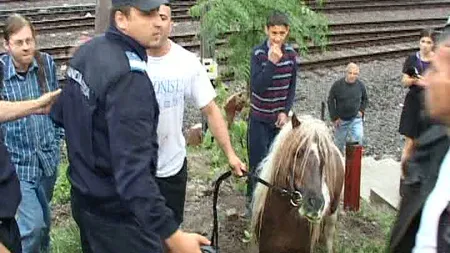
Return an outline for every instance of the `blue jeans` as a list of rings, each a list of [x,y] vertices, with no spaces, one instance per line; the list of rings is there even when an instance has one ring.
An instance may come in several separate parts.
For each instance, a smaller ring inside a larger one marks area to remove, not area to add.
[[[50,246],[50,236],[49,236],[51,221],[51,217],[50,202],[52,198],[54,186],[56,181],[57,173],[53,174],[55,175],[49,177],[43,176],[34,182],[20,181],[20,184],[22,199],[18,209],[17,222],[21,236],[23,253],[30,253],[49,252]]]
[[[362,145],[363,137],[363,121],[361,117],[355,117],[354,119],[346,121],[345,120],[341,120],[340,124],[337,128],[335,132],[335,144],[344,155],[345,146],[347,142],[347,139],[349,139],[349,142],[358,142],[358,144]]]

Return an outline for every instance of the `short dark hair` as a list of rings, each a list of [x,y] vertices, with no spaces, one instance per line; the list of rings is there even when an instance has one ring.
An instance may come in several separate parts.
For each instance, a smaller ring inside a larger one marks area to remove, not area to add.
[[[20,31],[23,28],[27,26],[31,29],[32,35],[34,39],[36,36],[35,28],[34,27],[30,20],[26,17],[22,15],[16,13],[9,16],[8,17],[4,23],[3,31],[4,37],[4,38],[7,42],[9,41],[11,36],[16,33]]]
[[[434,42],[436,42],[436,32],[432,29],[422,29],[420,32],[420,38],[427,37],[432,38],[430,39]]]
[[[117,11],[121,12],[127,17],[129,17],[131,10],[131,6],[122,6],[118,7],[112,7],[110,11],[110,24],[114,26],[116,26],[115,18],[115,14]]]
[[[267,27],[276,26],[283,26],[281,25],[288,27],[289,25],[289,20],[288,16],[284,13],[279,11],[275,11],[268,17],[266,25]]]

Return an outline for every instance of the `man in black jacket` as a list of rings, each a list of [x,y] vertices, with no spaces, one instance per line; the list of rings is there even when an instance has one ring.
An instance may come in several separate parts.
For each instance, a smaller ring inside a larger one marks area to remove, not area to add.
[[[422,83],[427,86],[426,96],[427,108],[431,117],[441,122],[441,126],[437,125],[432,127],[419,137],[417,150],[407,163],[408,168],[404,184],[404,195],[401,202],[397,220],[393,228],[390,240],[389,251],[397,253],[408,252],[420,253],[425,252],[450,252],[450,156],[449,145],[450,109],[450,56],[450,32],[446,31],[442,36],[429,70],[425,75]]]
[[[161,37],[161,18],[158,11],[160,5],[168,2],[164,0],[112,0],[111,25],[104,35],[92,39],[77,50],[69,64],[67,72],[68,82],[63,89],[60,99],[53,106],[51,115],[55,122],[65,127],[69,161],[69,176],[72,188],[71,204],[74,218],[80,229],[83,252],[108,253],[121,252],[162,252],[161,240],[165,243],[170,252],[191,253],[200,253],[200,244],[210,244],[207,239],[199,235],[182,232],[175,221],[171,210],[166,206],[155,179],[158,152],[157,133],[159,110],[152,84],[146,72],[146,48]]]
[[[345,77],[340,79],[333,84],[328,95],[328,108],[331,119],[335,128],[335,142],[340,151],[344,153],[347,140],[349,138],[351,142],[356,142],[360,145],[362,145],[363,135],[363,116],[368,103],[368,97],[364,83],[358,79],[360,69],[355,63],[349,63],[346,69],[346,73]]]

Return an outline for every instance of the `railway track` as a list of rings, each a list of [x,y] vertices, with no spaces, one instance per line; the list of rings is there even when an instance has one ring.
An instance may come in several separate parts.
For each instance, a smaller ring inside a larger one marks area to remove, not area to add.
[[[403,57],[416,51],[420,49],[416,46],[417,42],[406,46],[389,49],[379,50],[375,52],[367,51],[368,52],[351,53],[344,55],[337,56],[331,57],[317,57],[314,59],[298,59],[297,62],[301,67],[302,71],[307,70],[311,70],[319,68],[328,68],[345,65],[351,62],[359,62],[357,63],[367,62],[375,60],[381,60]],[[227,67],[223,65],[219,67],[220,78],[224,81],[233,81],[233,73]],[[59,82],[64,83],[66,80],[64,76],[60,73],[58,77]],[[60,71],[63,72],[62,68]]]
[[[359,38],[357,34],[353,34],[350,39],[330,42],[326,47],[327,52],[323,53],[320,47],[311,45],[307,47],[309,55],[298,61],[302,69],[311,69],[337,66],[348,63],[350,61],[355,61],[359,62],[377,59],[401,57],[417,49],[418,32],[407,34],[399,34],[383,36],[379,36],[375,38]],[[69,54],[71,46],[60,46],[58,47],[41,48],[41,50],[53,55],[58,66],[64,66],[70,58]],[[195,35],[184,35],[182,36],[174,36],[172,39],[187,49],[194,52],[198,52],[201,44],[197,41],[192,41]],[[335,52],[356,50],[360,53],[351,53],[343,54]],[[400,48],[394,45],[401,44],[409,44],[409,46]],[[372,50],[365,50],[365,48],[375,48],[373,47],[381,48],[375,52]],[[220,65],[225,64],[225,59],[218,59]],[[218,45],[226,43],[226,40],[219,40]],[[230,74],[225,72],[224,76],[230,78]],[[351,39],[352,37],[358,39]]]
[[[382,32],[380,31],[370,31],[378,36],[365,37],[365,34],[370,32],[365,31],[361,31],[354,33],[346,33],[345,39],[341,38],[342,34],[337,34],[335,39],[331,34],[330,41],[326,46],[326,50],[333,51],[358,47],[381,45],[381,46],[414,41],[418,39],[420,28],[399,29],[393,29]],[[69,53],[73,45],[66,45],[62,46],[46,47],[40,49],[41,51],[46,52],[54,56],[59,65],[66,63],[70,57]],[[171,39],[190,51],[198,52],[200,48],[200,41],[196,40],[196,34],[192,33],[193,34],[187,34],[171,36]],[[306,51],[310,54],[317,54],[322,51],[321,47],[313,45],[309,45]],[[225,44],[228,40],[224,39],[219,39],[216,44],[218,46]],[[441,26],[434,28],[438,29],[442,28],[442,24]]]
[[[330,24],[329,42],[325,48],[330,52],[338,52],[342,50],[350,51],[356,48],[360,48],[362,52],[355,54],[337,54],[329,56],[322,54],[321,48],[313,45],[307,46],[308,57],[297,62],[305,69],[334,66],[344,64],[351,60],[358,61],[402,56],[417,49],[416,43],[405,47],[392,49],[393,45],[409,43],[418,39],[418,32],[423,28],[429,28],[440,29],[448,18],[429,18],[427,19],[418,19],[385,21]],[[64,7],[50,7],[43,9],[21,9],[0,11],[0,38],[2,34],[2,21],[14,11],[28,16],[32,21],[40,34],[62,32],[68,32],[92,30],[94,26],[95,4]],[[310,3],[311,8],[324,13],[335,12],[350,12],[421,8],[450,8],[450,1],[412,0],[397,1],[385,0],[366,1],[362,0],[332,0],[320,6]],[[58,65],[63,66],[70,58],[70,50],[73,45],[41,48],[41,50],[53,55]],[[173,17],[176,22],[192,20],[187,11],[196,1],[174,1]],[[200,44],[196,37],[197,33],[188,34],[172,36],[172,39],[190,51],[199,52]],[[385,47],[386,51],[381,49],[375,52],[363,51],[367,47]],[[217,41],[218,47],[227,42],[226,37]]]
[[[329,6],[330,5],[320,6],[310,6],[313,10],[324,13],[349,12],[385,11],[400,10],[422,9],[425,8],[450,8],[450,1],[423,1],[403,2],[391,1],[388,3],[374,3],[352,4],[341,4],[335,3],[335,5]]]
[[[34,21],[45,20],[50,20],[55,18],[53,17],[64,18],[77,17],[81,17],[89,13],[90,14],[95,15],[95,4],[87,4],[85,5],[57,6],[52,6],[44,8],[34,8],[18,9],[4,10],[0,11],[0,21],[4,21],[8,16],[14,13],[18,13],[27,16],[30,20]],[[195,4],[195,1],[183,1],[179,2],[174,2],[171,4],[173,9],[172,10],[173,15],[187,15],[189,8]]]
[[[445,2],[446,1],[436,0],[395,0],[397,1],[389,0],[371,0],[373,1],[367,0],[332,0],[324,1],[323,4],[319,4],[318,1],[314,0],[307,0],[305,1],[304,1],[307,5],[315,7],[326,7],[331,8],[329,7],[351,6],[374,6],[374,5],[378,6],[382,6],[398,4],[404,5],[411,4],[423,3],[427,4],[428,3]]]
[[[66,18],[56,18],[49,20],[43,20],[31,21],[35,27],[37,31],[41,31],[53,33],[58,32],[70,30],[82,30],[93,29],[95,25],[95,16],[88,13],[83,16],[74,16]],[[192,18],[189,14],[177,14],[172,17],[175,22],[181,22],[185,21],[192,20]],[[0,22],[0,35],[3,35],[3,30],[4,24]],[[184,11],[182,10],[176,10],[179,11]],[[187,8],[185,11],[187,13]]]
[[[338,23],[330,24],[329,28],[332,32],[330,36],[336,38],[338,37],[345,38],[352,35],[351,32],[344,32],[353,29],[363,29],[367,31],[364,33],[359,33],[359,36],[369,37],[378,35],[378,31],[382,35],[387,35],[392,28],[393,27],[405,26],[412,27],[406,32],[413,32],[417,30],[417,27],[427,27],[431,28],[439,26],[446,22],[446,18],[430,18],[426,19],[417,19],[403,20],[383,21],[369,22],[347,23]],[[94,23],[95,17],[89,16],[85,17],[80,17],[64,18],[47,21],[35,21],[34,23],[35,27],[39,34],[63,32],[67,32],[84,31],[94,29]],[[3,37],[3,25],[0,23],[0,37]]]
[[[384,0],[370,1],[356,0],[352,1],[346,0],[344,1],[335,1],[326,3],[324,6],[318,6],[310,2],[310,6],[313,10],[325,13],[345,12],[376,11],[385,10],[389,11],[394,10],[419,9],[428,8],[450,8],[450,0],[432,1],[428,0],[422,1],[416,0],[400,1]],[[4,21],[9,14],[18,13],[28,16],[32,21],[42,21],[50,23],[58,16],[57,20],[64,18],[68,20],[74,17],[82,17],[86,15],[95,15],[95,4],[88,4],[84,5],[60,6],[52,6],[44,8],[34,8],[18,9],[4,10],[0,11],[0,21]],[[192,20],[188,12],[190,7],[194,5],[196,1],[176,1],[172,3],[173,9],[173,14],[175,21]]]

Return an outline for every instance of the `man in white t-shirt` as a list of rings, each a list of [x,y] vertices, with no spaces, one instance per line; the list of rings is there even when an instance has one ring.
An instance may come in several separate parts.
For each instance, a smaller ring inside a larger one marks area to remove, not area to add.
[[[208,119],[209,128],[227,156],[230,165],[236,175],[241,176],[246,167],[236,155],[231,145],[226,124],[218,107],[214,101],[216,94],[205,69],[195,55],[168,39],[172,26],[170,6],[162,5],[159,10],[163,25],[159,33],[154,34],[156,42],[153,47],[147,50],[148,58],[148,74],[153,84],[160,109],[158,129],[159,148],[158,157],[157,180],[162,194],[166,199],[166,205],[171,208],[175,215],[176,220],[181,224],[183,220],[184,205],[187,179],[187,173],[185,139],[182,132],[185,99],[190,98]]]

